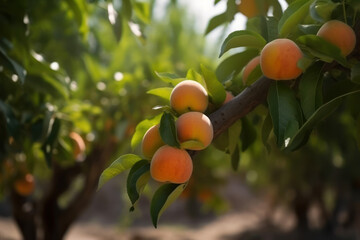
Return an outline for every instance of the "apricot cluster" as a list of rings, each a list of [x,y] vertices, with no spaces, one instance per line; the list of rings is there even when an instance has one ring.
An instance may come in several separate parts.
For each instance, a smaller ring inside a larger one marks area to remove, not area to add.
[[[152,126],[145,134],[142,140],[142,152],[145,157],[151,159],[150,167],[150,171],[152,178],[160,182],[183,183],[188,181],[192,175],[193,167],[192,159],[187,150],[202,150],[212,143],[213,135],[213,129],[211,121],[203,112],[207,109],[208,103],[208,95],[206,89],[198,82],[191,80],[184,80],[175,86],[171,93],[170,100],[170,104],[172,108],[179,116],[176,121],[175,125],[176,127],[177,139],[180,144],[181,148],[166,145],[161,137],[159,124]]]

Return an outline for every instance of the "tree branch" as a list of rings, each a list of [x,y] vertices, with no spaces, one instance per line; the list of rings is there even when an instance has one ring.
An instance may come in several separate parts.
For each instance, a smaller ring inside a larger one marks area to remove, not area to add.
[[[253,110],[255,107],[264,102],[267,97],[267,93],[271,83],[273,80],[267,78],[263,76],[231,100],[216,111],[212,113],[209,117],[213,125],[214,131],[214,139],[218,136],[224,131],[229,128],[232,124],[242,117],[243,117]]]

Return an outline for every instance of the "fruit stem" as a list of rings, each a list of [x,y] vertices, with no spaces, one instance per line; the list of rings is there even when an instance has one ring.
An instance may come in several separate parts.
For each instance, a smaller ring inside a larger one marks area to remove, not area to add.
[[[347,24],[347,18],[345,6],[345,0],[342,1],[342,6],[344,18],[345,23]]]

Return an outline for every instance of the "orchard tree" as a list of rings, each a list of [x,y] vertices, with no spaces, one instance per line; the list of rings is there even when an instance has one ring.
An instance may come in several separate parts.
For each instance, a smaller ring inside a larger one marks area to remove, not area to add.
[[[214,71],[202,64],[199,72],[191,68],[185,76],[159,72],[159,78],[169,85],[147,91],[168,101],[166,105],[154,106],[158,114],[139,123],[131,141],[135,153],[140,145],[143,153],[120,155],[102,174],[99,181],[99,187],[125,170],[130,170],[127,177],[127,192],[132,205],[130,211],[134,210],[144,188],[152,181],[158,182],[158,189],[153,193],[150,210],[153,225],[157,227],[160,215],[187,188],[194,184],[193,176],[204,169],[194,168],[195,158],[209,148],[209,142],[228,155],[235,170],[241,165],[241,156],[251,156],[244,169],[258,172],[259,184],[272,187],[279,197],[290,205],[296,216],[298,227],[307,229],[309,225],[307,214],[312,204],[316,203],[320,206],[322,227],[332,233],[339,227],[351,224],[359,224],[359,203],[355,200],[359,190],[360,163],[359,140],[359,99],[360,95],[359,80],[359,34],[360,22],[358,16],[360,6],[357,1],[317,0],[302,0],[288,1],[288,7],[283,11],[277,0],[246,0],[238,1],[228,0],[226,11],[212,18],[209,23],[205,34],[233,20],[236,14],[244,14],[247,18],[246,28],[230,33],[219,47],[220,63]],[[347,217],[339,222],[340,213],[345,213]],[[267,157],[270,161],[256,159]]]

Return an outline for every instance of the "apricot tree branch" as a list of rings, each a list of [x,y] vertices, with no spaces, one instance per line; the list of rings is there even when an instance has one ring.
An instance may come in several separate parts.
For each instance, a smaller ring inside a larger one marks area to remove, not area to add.
[[[215,138],[228,128],[235,122],[242,117],[243,117],[253,110],[254,108],[260,104],[266,99],[268,90],[272,81],[272,80],[267,78],[263,76],[231,100],[216,111],[212,113],[209,117],[213,125],[214,131],[214,138]]]

